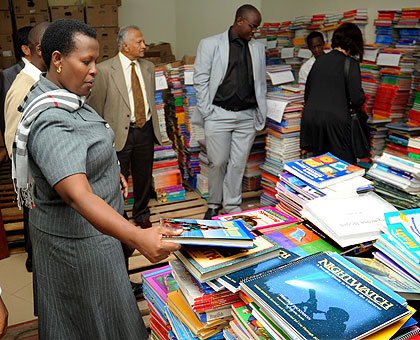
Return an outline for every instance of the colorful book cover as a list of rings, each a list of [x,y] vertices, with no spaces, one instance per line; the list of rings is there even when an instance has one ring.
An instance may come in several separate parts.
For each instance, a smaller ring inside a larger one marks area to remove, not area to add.
[[[275,258],[247,267],[238,271],[232,272],[217,279],[221,283],[232,292],[236,293],[240,289],[239,285],[240,281],[245,278],[262,272],[271,269],[275,268],[295,260],[301,257],[290,251],[284,248],[279,250],[279,256]]]
[[[160,218],[160,225],[173,228],[179,228],[183,229],[183,233],[178,236],[168,236],[167,238],[180,244],[195,245],[233,247],[252,248],[255,237],[248,229],[248,228],[244,222],[240,220],[225,221],[207,220],[185,219],[180,219]]]
[[[147,284],[157,295],[162,301],[167,301],[166,297],[168,292],[174,291],[178,289],[178,285],[172,275],[172,271],[170,265],[165,265],[165,266],[146,271],[142,273],[142,280],[143,284]]]
[[[246,328],[250,334],[254,334],[257,339],[266,340],[274,340],[274,338],[265,330],[263,326],[252,314],[252,312],[247,305],[243,302],[239,302],[232,305],[233,313],[237,315],[237,319],[240,321],[244,328]]]
[[[264,236],[260,235],[254,239],[254,248],[248,249],[223,247],[193,246],[184,246],[179,250],[174,253],[184,264],[191,273],[201,282],[205,282],[221,276],[233,271],[241,269],[253,264],[261,262],[278,256],[280,246],[274,241],[270,240]]]
[[[323,251],[334,251],[339,253],[340,251],[313,231],[303,224],[291,226],[277,229],[264,235],[274,241],[284,248],[301,257],[303,257]]]
[[[412,209],[394,212],[385,213],[385,218],[390,236],[390,239],[396,242],[396,245],[404,254],[418,265],[420,264],[420,208]]]
[[[258,274],[241,282],[241,288],[287,333],[292,337],[300,339],[338,339],[342,340],[359,339],[377,331],[412,313],[395,299],[398,295],[390,291],[390,295],[382,289],[383,285],[358,270],[350,263],[337,253],[328,252],[315,254],[290,263],[277,269]]]
[[[236,213],[221,215],[213,217],[214,220],[225,220],[223,221],[241,219],[250,225],[257,230],[274,226],[285,224],[293,223],[298,221],[297,219],[280,211],[275,208],[271,207],[264,207],[250,210],[248,210]]]
[[[351,262],[364,271],[369,274],[382,283],[408,300],[411,297],[417,296],[417,299],[420,299],[420,285],[413,281],[406,278],[382,263],[378,259],[369,258],[355,257],[345,256],[346,259]]]
[[[325,196],[325,193],[321,191],[313,186],[290,173],[283,172],[285,173],[279,173],[279,180],[287,184],[295,190],[306,197],[310,199],[314,199],[316,198]]]
[[[334,183],[358,176],[363,176],[366,171],[362,168],[350,164],[334,156],[330,153],[325,154],[317,157],[315,157],[288,162],[284,164],[284,169],[312,185],[318,188],[324,188]]]

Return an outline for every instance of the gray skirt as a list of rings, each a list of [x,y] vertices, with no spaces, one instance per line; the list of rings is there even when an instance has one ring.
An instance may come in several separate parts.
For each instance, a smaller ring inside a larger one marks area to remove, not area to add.
[[[35,308],[38,316],[39,334],[39,340],[80,340],[84,339],[101,340],[140,340],[147,339],[148,335],[130,285],[120,242],[112,237],[105,235],[76,239],[59,237],[45,233],[30,225],[30,233],[33,245],[34,275],[34,296]]]

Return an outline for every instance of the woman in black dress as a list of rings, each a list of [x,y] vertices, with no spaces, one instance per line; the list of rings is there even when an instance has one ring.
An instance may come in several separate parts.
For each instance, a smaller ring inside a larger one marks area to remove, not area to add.
[[[311,69],[307,80],[305,92],[305,108],[302,116],[300,142],[301,149],[312,152],[316,156],[329,152],[339,158],[352,164],[357,162],[351,148],[349,102],[356,108],[361,107],[366,99],[361,84],[361,78],[359,64],[352,56],[357,56],[361,61],[363,57],[363,39],[361,31],[354,23],[344,23],[334,32],[332,40],[332,51],[319,57]],[[350,58],[350,64],[347,85],[348,97],[346,93],[346,82],[344,72],[344,63],[346,58]]]

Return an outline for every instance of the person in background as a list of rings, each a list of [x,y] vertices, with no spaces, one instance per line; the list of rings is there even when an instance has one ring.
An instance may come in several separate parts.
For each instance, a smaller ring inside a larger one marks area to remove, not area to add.
[[[166,236],[179,235],[182,231],[158,226],[147,229],[137,228],[123,217],[124,202],[120,184],[127,195],[127,183],[121,174],[117,156],[113,145],[114,133],[107,122],[85,103],[85,97],[89,94],[97,74],[96,61],[99,56],[99,46],[94,29],[78,20],[68,19],[59,19],[52,22],[44,33],[41,43],[42,56],[48,70],[32,88],[22,105],[23,114],[16,133],[12,159],[12,175],[17,194],[18,204],[33,207],[30,211],[30,233],[33,246],[34,276],[34,303],[38,317],[39,339],[78,339],[131,340],[148,339],[148,334],[140,313],[127,276],[121,242],[139,250],[148,260],[154,263],[165,259],[170,253],[179,249],[181,245],[164,240]]]
[[[115,147],[121,168],[121,172],[127,179],[131,168],[131,173],[133,180],[134,203],[132,213],[133,222],[142,228],[150,228],[152,225],[150,221],[150,213],[148,205],[153,184],[152,170],[154,157],[154,143],[162,142],[155,102],[155,68],[153,63],[143,59],[146,46],[143,34],[137,26],[129,25],[121,28],[117,37],[118,46],[120,51],[115,57],[98,64],[98,74],[88,100],[89,104],[109,123],[115,134]],[[140,284],[131,282],[134,295],[139,296],[142,292]],[[133,253],[134,249],[123,245],[127,266],[129,256]]]
[[[16,31],[13,37],[14,43],[15,48],[16,46],[15,54],[18,61],[17,63],[3,70],[0,74],[0,129],[3,137],[5,132],[4,109],[6,95],[9,89],[16,77],[19,72],[23,69],[25,65],[31,61],[31,52],[29,46],[28,37],[29,33],[32,28],[31,26],[25,26]]]
[[[333,35],[332,42],[332,51],[319,57],[313,66],[307,80],[305,91],[305,104],[301,122],[300,143],[301,149],[312,152],[316,156],[329,152],[339,158],[352,164],[356,164],[356,158],[352,152],[351,145],[349,102],[356,108],[361,107],[366,99],[361,84],[361,75],[358,61],[352,57],[357,56],[361,61],[364,53],[362,32],[354,23],[344,23],[337,28]],[[345,81],[344,64],[346,58],[350,58],[348,82]],[[346,89],[348,89],[348,98]]]
[[[31,55],[31,59],[30,63],[26,63],[25,67],[21,70],[12,84],[6,96],[4,111],[5,128],[4,139],[5,145],[10,158],[12,157],[12,148],[17,126],[21,117],[21,113],[18,109],[27,94],[34,83],[38,81],[41,73],[46,71],[46,66],[42,58],[40,45],[42,37],[49,24],[48,21],[37,25],[29,32],[28,41]],[[32,247],[29,234],[28,217],[28,209],[24,207],[24,235],[25,249],[28,255],[25,265],[28,271],[32,273]]]
[[[304,85],[306,82],[309,73],[313,65],[318,57],[324,54],[325,43],[323,33],[316,31],[312,31],[306,38],[307,46],[312,53],[312,57],[303,63],[299,71],[299,76],[298,83]]]
[[[205,138],[208,158],[210,163],[209,178],[209,198],[207,202],[208,209],[204,218],[209,219],[218,214],[222,206],[225,213],[232,213],[242,211],[240,206],[242,201],[242,180],[249,153],[257,131],[264,128],[266,117],[266,85],[265,50],[263,45],[256,41],[253,37],[261,22],[261,14],[253,5],[243,5],[237,9],[233,25],[223,33],[201,40],[197,52],[194,68],[194,83],[197,94],[197,106],[192,116],[191,122],[204,127]]]
[[[1,339],[5,335],[7,331],[8,319],[8,312],[7,308],[2,299],[1,294],[2,291],[0,286],[0,337]]]

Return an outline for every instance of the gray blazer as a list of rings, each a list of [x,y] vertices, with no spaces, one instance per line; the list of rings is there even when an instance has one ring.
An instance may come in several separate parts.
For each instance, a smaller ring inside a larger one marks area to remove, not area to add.
[[[204,119],[213,112],[213,101],[218,88],[221,84],[227,71],[229,56],[229,48],[228,29],[224,33],[206,38],[200,41],[198,48],[194,66],[194,83],[196,91],[197,101],[197,105],[191,119],[192,123],[203,127]],[[251,39],[248,44],[252,61],[254,81],[255,93],[258,106],[254,117],[255,127],[258,130],[262,130],[265,124],[267,108],[266,103],[266,77],[265,54],[265,47],[254,39]]]
[[[125,145],[127,138],[129,129],[131,113],[127,88],[119,55],[118,55],[97,65],[98,71],[91,93],[88,99],[88,104],[94,108],[100,116],[104,118],[109,123],[115,134],[115,148],[117,152],[121,151]],[[138,59],[145,84],[147,96],[150,108],[155,138],[157,143],[161,143],[162,140],[159,126],[159,122],[155,104],[155,68],[153,63],[142,59]]]

